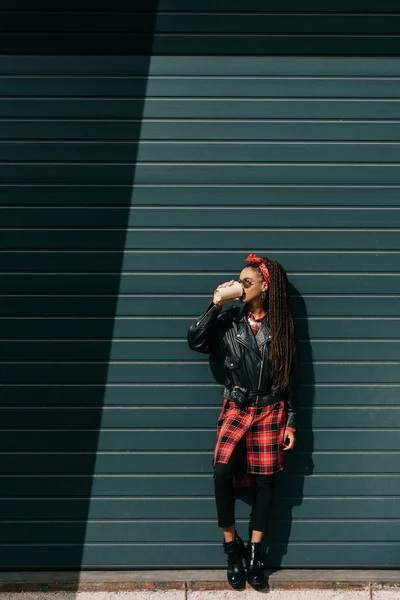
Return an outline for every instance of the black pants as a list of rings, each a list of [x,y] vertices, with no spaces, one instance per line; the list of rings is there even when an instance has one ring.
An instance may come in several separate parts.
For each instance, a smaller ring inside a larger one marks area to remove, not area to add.
[[[235,476],[244,465],[246,447],[245,434],[236,445],[229,460],[228,464],[216,463],[214,471],[214,486],[218,520],[219,527],[229,527],[235,523],[235,490],[233,480]],[[270,517],[275,479],[275,474],[270,475],[253,475],[255,481],[254,490],[254,495],[251,518],[251,530],[258,531],[267,532]]]

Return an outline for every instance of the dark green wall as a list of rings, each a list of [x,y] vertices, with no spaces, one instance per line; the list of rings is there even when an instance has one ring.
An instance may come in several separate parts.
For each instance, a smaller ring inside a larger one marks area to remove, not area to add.
[[[268,254],[287,267],[300,343],[302,382],[299,398],[298,441],[279,488],[269,560],[285,567],[396,567],[399,563],[399,334],[399,222],[400,149],[399,10],[383,2],[302,2],[260,2],[186,2],[162,0],[137,13],[130,2],[115,2],[112,7],[89,1],[54,7],[52,2],[38,1],[30,14],[28,2],[2,3],[0,49],[0,168],[1,340],[0,436],[1,468],[0,557],[3,568],[84,568],[222,567],[224,563],[212,494],[211,459],[220,397],[206,358],[191,353],[184,341],[188,325],[204,309],[216,284],[237,276],[249,251]],[[237,507],[238,527],[245,536],[249,506],[241,500]]]

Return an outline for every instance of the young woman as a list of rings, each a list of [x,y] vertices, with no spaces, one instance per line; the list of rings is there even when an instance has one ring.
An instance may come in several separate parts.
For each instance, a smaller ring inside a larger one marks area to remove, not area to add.
[[[217,439],[213,458],[215,498],[219,525],[223,530],[223,546],[228,562],[227,579],[234,588],[241,587],[246,575],[241,559],[246,558],[247,581],[254,586],[262,586],[265,582],[260,556],[262,538],[267,531],[273,494],[275,474],[284,469],[284,451],[291,450],[295,443],[295,410],[293,400],[293,376],[295,360],[295,342],[294,327],[288,299],[288,283],[285,270],[279,263],[267,257],[261,258],[251,253],[246,260],[249,264],[241,272],[239,280],[244,289],[240,306],[221,311],[222,303],[217,302],[215,296],[205,312],[189,329],[188,342],[191,350],[214,355],[224,369],[224,399],[217,426]],[[252,534],[246,548],[235,527],[235,508],[234,485],[239,484],[254,484],[254,496],[251,517]],[[233,280],[218,287],[225,287],[233,284]]]

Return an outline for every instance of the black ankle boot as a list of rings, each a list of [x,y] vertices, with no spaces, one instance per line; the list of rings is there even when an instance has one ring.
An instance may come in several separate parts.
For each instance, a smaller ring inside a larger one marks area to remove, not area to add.
[[[246,575],[242,560],[245,556],[246,550],[243,541],[236,531],[236,538],[231,542],[227,542],[223,541],[223,547],[224,551],[227,555],[228,566],[227,571],[227,580],[232,587],[237,588],[241,586],[245,580]]]
[[[256,587],[263,586],[266,580],[265,577],[261,562],[261,549],[262,551],[261,543],[255,543],[249,541],[247,544],[247,555],[246,560],[247,576],[247,580],[249,584]]]

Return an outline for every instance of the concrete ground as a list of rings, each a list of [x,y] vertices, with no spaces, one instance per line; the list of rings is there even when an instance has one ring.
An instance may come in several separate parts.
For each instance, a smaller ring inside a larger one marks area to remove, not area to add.
[[[224,600],[238,598],[245,600],[253,600],[261,594],[268,594],[269,600],[400,600],[400,570],[305,570],[286,569],[268,572],[268,583],[264,589],[257,591],[247,585],[241,590],[235,591],[227,584],[224,570],[115,571],[87,571],[79,573],[69,572],[0,572],[0,588],[1,600],[156,600]]]

